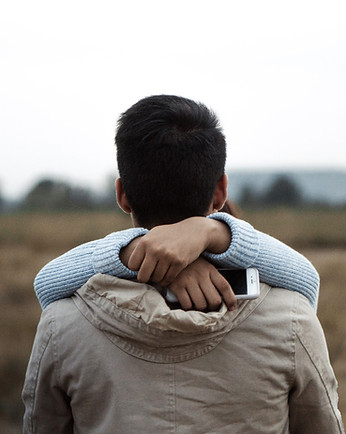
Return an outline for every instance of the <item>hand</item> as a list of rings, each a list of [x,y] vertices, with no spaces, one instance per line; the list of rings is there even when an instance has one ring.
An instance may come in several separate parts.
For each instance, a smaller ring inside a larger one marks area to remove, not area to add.
[[[227,225],[221,222],[203,217],[191,217],[175,224],[158,226],[155,227],[144,236],[135,240],[137,245],[131,247],[132,242],[128,247],[128,253],[121,256],[129,258],[126,265],[133,270],[138,270],[137,281],[144,282],[152,281],[162,286],[168,286],[185,267],[197,259],[204,250],[208,249],[215,253],[220,253],[227,249],[231,239],[231,235]]]
[[[215,267],[203,258],[199,258],[186,267],[174,280],[169,287],[171,291],[177,298],[183,309],[188,310],[193,308],[202,311],[208,308],[211,310],[216,310],[223,300],[229,310],[234,310],[237,305],[237,300],[230,285],[224,277],[219,273]]]

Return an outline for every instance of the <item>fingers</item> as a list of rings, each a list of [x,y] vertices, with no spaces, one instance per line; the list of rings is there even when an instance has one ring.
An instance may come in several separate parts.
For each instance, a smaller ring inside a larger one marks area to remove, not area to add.
[[[146,282],[150,281],[158,283],[162,286],[168,286],[185,267],[187,264],[182,259],[177,257],[169,251],[157,246],[153,247],[148,244],[143,237],[130,256],[128,262],[128,268],[135,271],[138,270],[137,280],[141,282]]]
[[[237,300],[233,291],[230,285],[226,279],[215,269],[210,274],[210,278],[213,283],[217,289],[224,301],[226,305],[229,310],[233,310],[236,308],[237,304]]]
[[[170,286],[170,290],[174,293],[184,310],[188,310],[193,309],[201,311],[218,309],[222,301],[221,295],[220,294],[210,279],[208,273],[201,275],[190,274],[186,275],[185,269]]]
[[[171,265],[164,261],[160,261],[156,262],[152,256],[145,256],[142,262],[138,271],[137,280],[144,283],[149,281],[157,283],[162,287],[169,286],[171,282],[175,279],[182,269],[181,265]]]
[[[178,265],[171,265],[168,269],[165,275],[161,279],[155,280],[153,280],[161,285],[159,286],[165,287],[169,286],[174,280],[182,270],[182,266],[180,264]]]
[[[158,255],[148,252],[145,243],[142,242],[135,248],[130,257],[128,263],[128,267],[134,271],[138,270],[137,280],[140,282],[145,282],[152,281],[157,283],[163,280],[166,275],[169,268],[170,268],[170,264],[160,259]]]
[[[137,278],[139,282],[147,282],[151,281],[157,283],[161,286],[169,286],[172,291],[177,297],[183,309],[189,309],[204,310],[207,308],[214,310],[218,308],[223,300],[230,311],[237,306],[237,300],[227,280],[218,272],[214,266],[202,258],[198,258],[186,268],[187,263],[180,257],[172,253],[172,251],[163,247],[160,243],[153,244],[147,241],[145,235],[138,243],[130,256],[128,263],[128,267],[133,270],[138,270],[138,274]]]
[[[218,310],[223,300],[229,310],[234,310],[237,304],[237,300],[233,292],[231,287],[227,281],[217,270],[214,266],[202,258],[199,258],[183,270],[169,286],[171,291],[175,294],[183,309],[187,310],[192,308],[198,310]]]
[[[155,258],[149,256],[145,256],[142,262],[138,271],[137,280],[144,283],[149,281],[152,280],[152,276],[157,267],[158,263],[156,262]],[[158,274],[164,273],[164,271],[159,269],[158,270]]]
[[[203,311],[207,309],[208,305],[207,301],[204,295],[204,294],[198,286],[193,286],[189,288],[188,287],[187,291],[190,298],[193,306],[195,310]]]
[[[171,286],[170,289],[176,296],[181,306],[184,310],[188,310],[195,309],[193,310],[203,311],[207,310],[213,311],[217,310],[222,302],[222,299],[220,294],[213,284],[209,283],[211,284],[207,286],[206,285],[200,286],[196,284],[196,286],[190,286],[187,288],[181,288],[181,287],[173,289]]]
[[[203,311],[207,309],[208,305],[207,301],[203,293],[197,285],[196,287],[182,288],[177,289],[179,290],[174,290],[170,288],[171,290],[176,296],[181,306],[185,310],[189,310],[193,309],[196,310]]]
[[[135,271],[139,270],[140,267],[144,259],[145,255],[145,250],[143,247],[143,243],[139,243],[135,248],[131,254],[128,261],[128,266],[131,270]]]
[[[217,310],[220,306],[222,302],[222,298],[220,294],[217,289],[212,282],[207,280],[201,284],[201,290],[202,290],[207,302],[208,309],[212,311]]]
[[[190,310],[193,308],[193,304],[186,289],[184,288],[180,288],[178,289],[180,290],[176,291],[171,288],[170,287],[171,290],[177,298],[183,310]]]

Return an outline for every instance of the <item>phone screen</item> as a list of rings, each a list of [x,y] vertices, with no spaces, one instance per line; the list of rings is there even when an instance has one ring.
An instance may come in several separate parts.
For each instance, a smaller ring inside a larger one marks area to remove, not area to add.
[[[230,284],[232,288],[235,295],[244,295],[248,294],[247,285],[246,269],[236,270],[222,269],[218,269],[218,270],[226,279]]]

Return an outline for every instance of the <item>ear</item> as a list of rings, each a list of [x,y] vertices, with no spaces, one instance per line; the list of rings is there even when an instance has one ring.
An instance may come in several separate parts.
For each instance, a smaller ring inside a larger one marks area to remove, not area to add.
[[[130,214],[132,211],[127,199],[122,183],[120,178],[118,178],[115,183],[117,202],[119,206],[125,213]]]
[[[224,205],[227,198],[227,194],[228,178],[226,174],[223,174],[219,180],[216,186],[214,193],[212,205],[212,209],[215,211],[219,211]]]

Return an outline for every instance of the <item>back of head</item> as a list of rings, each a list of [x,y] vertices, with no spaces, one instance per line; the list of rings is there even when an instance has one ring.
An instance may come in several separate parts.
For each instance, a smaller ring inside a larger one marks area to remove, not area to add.
[[[225,138],[219,126],[217,117],[204,105],[182,97],[163,95],[159,95],[142,99],[120,116],[116,137],[118,168],[123,187],[132,210],[138,224],[145,227],[150,227],[160,224],[172,223],[188,217],[207,214],[217,182],[224,173],[226,154]]]

